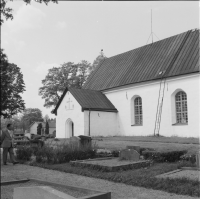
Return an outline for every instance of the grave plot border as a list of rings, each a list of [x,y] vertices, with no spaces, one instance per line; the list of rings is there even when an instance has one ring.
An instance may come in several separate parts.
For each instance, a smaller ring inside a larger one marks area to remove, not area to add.
[[[179,169],[186,170],[199,170],[200,172],[200,168],[196,167],[182,167]]]
[[[150,166],[150,162],[149,160],[145,160],[137,162],[131,162],[127,164],[115,166],[108,166],[95,164],[91,164],[88,162],[93,161],[107,160],[112,159],[119,159],[115,157],[108,157],[106,158],[99,158],[83,160],[74,161],[70,161],[70,165],[72,166],[87,167],[94,169],[111,172],[122,170],[138,169],[139,168],[146,167]]]
[[[9,181],[1,181],[0,185],[3,186],[8,186],[12,184],[16,184],[30,182],[34,182],[44,184],[48,186],[59,186],[65,188],[71,189],[72,190],[77,191],[77,190],[86,194],[88,194],[87,196],[76,198],[79,199],[111,199],[111,192],[107,192],[90,189],[87,189],[79,186],[79,187],[68,185],[61,184],[59,183],[55,183],[47,181],[45,181],[33,178],[28,178],[30,179],[13,180]],[[95,194],[91,194],[92,191]],[[92,195],[89,195],[90,194]]]

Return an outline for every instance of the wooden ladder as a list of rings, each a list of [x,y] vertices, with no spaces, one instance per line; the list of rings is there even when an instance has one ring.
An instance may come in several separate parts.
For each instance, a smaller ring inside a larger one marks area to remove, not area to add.
[[[162,78],[160,82],[159,94],[157,106],[156,118],[155,122],[154,135],[155,137],[155,135],[159,136],[160,127],[162,112],[163,103],[165,88],[166,82],[166,78]]]

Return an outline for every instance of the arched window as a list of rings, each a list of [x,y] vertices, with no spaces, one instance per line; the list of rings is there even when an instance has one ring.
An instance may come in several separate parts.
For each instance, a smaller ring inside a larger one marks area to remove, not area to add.
[[[184,123],[182,124],[188,123],[188,119],[187,104],[187,96],[185,92],[181,91],[179,92],[175,95],[176,112],[176,123]]]
[[[142,101],[141,97],[136,97],[134,101],[134,110],[135,116],[134,114],[135,118],[135,124],[138,125],[142,125],[143,121],[142,112]]]

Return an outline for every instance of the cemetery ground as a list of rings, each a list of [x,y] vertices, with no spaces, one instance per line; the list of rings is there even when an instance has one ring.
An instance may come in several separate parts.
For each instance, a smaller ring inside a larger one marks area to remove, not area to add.
[[[182,166],[194,166],[194,164],[187,161],[182,163],[178,162],[171,162],[157,163],[155,162],[149,167],[130,170],[122,170],[114,172],[106,172],[102,170],[96,170],[85,167],[72,167],[70,163],[52,164],[34,162],[30,164],[33,166],[25,165],[20,165],[14,166],[10,174],[9,167],[2,167],[3,175],[18,178],[21,176],[26,177],[36,176],[43,180],[54,181],[62,183],[94,189],[101,189],[112,193],[112,199],[125,199],[136,198],[140,199],[155,198],[196,198],[200,196],[200,192],[199,171],[192,171],[194,174],[190,177],[179,176],[178,178],[159,178],[156,176],[169,172],[177,170]],[[110,150],[120,150],[132,145],[146,148],[150,148],[161,151],[187,150],[189,155],[194,154],[199,150],[199,140],[196,138],[183,138],[173,137],[169,138],[163,137],[96,137],[92,139],[98,148]],[[55,139],[55,141],[49,140],[45,143],[50,143],[53,145],[62,145],[65,141],[65,139]],[[174,172],[173,176],[176,176]]]
[[[30,178],[36,178],[40,180],[68,185],[84,187],[88,189],[93,189],[102,191],[111,192],[112,199],[136,199],[134,198],[141,199],[197,199],[199,196],[180,195],[160,190],[151,189],[151,187],[147,188],[136,186],[132,186],[130,179],[134,177],[137,181],[139,176],[135,176],[133,172],[127,179],[127,183],[121,183],[117,182],[118,180],[111,181],[98,178],[104,178],[106,175],[111,176],[111,173],[106,173],[95,172],[88,170],[87,175],[91,177],[89,177],[82,175],[87,172],[79,168],[74,168],[79,175],[71,173],[68,164],[63,164],[59,165],[61,171],[57,171],[58,169],[57,165],[50,165],[55,167],[56,170],[46,169],[34,166],[25,165],[21,164],[14,166],[10,164],[7,166],[1,165],[1,181],[16,180]],[[189,185],[189,181],[184,182],[185,186],[190,186],[191,189],[194,186],[193,190],[198,188],[197,187],[194,182]],[[150,174],[149,175],[147,171],[143,174],[144,170],[137,173],[142,176],[147,175],[147,178]],[[10,191],[4,187],[2,187],[1,188],[2,194],[6,192],[8,194],[6,191]],[[172,183],[171,188],[173,189],[178,183],[177,181],[176,183]],[[154,169],[154,173],[158,167],[157,165]],[[170,170],[168,165],[166,165],[167,169]],[[120,177],[115,174],[115,178]],[[164,183],[170,183],[170,181],[166,182]],[[164,185],[162,182],[160,186]],[[11,199],[5,197],[4,199]],[[97,175],[103,175],[101,177]],[[22,183],[21,186],[25,186]],[[95,178],[95,173],[97,174]],[[128,171],[125,172],[128,174]],[[45,165],[48,167],[49,165]],[[5,188],[6,190],[2,189]]]

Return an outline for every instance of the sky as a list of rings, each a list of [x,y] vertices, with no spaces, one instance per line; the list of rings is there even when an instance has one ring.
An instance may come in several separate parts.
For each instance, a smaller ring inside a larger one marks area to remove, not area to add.
[[[138,1],[128,1],[124,2],[116,1],[107,2],[103,1],[94,2],[88,1],[79,2],[65,1],[59,1],[58,4],[50,3],[47,5],[34,2],[27,6],[23,1],[18,1],[14,0],[13,2],[8,2],[8,6],[12,8],[14,19],[5,21],[1,28],[1,46],[6,54],[10,63],[13,63],[20,67],[23,74],[26,90],[22,95],[26,104],[26,108],[39,108],[45,116],[47,113],[51,119],[57,117],[51,113],[52,108],[44,108],[44,100],[38,94],[39,89],[42,85],[41,81],[46,77],[49,68],[68,62],[78,63],[82,60],[86,60],[92,63],[99,54],[102,48],[106,57],[110,57],[136,48],[146,44],[151,32],[151,8],[152,10],[152,27],[155,34],[153,38],[156,41],[199,27],[199,11],[200,7],[198,1]]]

